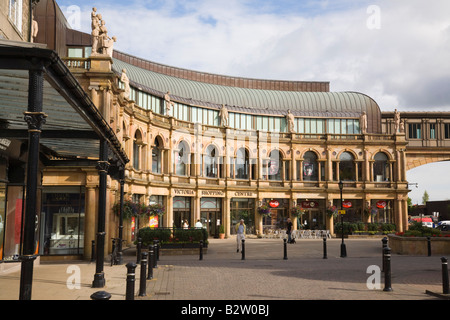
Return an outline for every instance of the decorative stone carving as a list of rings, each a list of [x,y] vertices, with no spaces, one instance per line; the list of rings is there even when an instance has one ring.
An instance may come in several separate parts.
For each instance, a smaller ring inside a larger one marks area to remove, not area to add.
[[[174,106],[174,104],[171,100],[170,97],[170,93],[168,90],[167,92],[164,96],[165,103],[166,115],[170,116],[170,112],[171,106]]]
[[[91,25],[92,33],[91,31],[92,41],[92,50],[91,55],[95,55],[102,54],[107,56],[112,57],[113,51],[113,46],[114,42],[118,39],[114,36],[111,38],[109,37],[107,32],[106,23],[102,18],[101,14],[97,14],[97,9],[94,7],[91,13]]]
[[[34,19],[34,14],[32,14],[32,18],[31,31],[30,31],[31,33],[30,42],[34,42],[37,36],[39,30],[38,26],[38,22]]]
[[[367,131],[367,116],[365,110],[361,115],[359,120],[360,124],[360,129],[362,134],[365,134]]]
[[[222,108],[220,110],[219,115],[221,123],[219,124],[225,127],[228,126],[228,111],[225,105],[223,104],[222,103]]]
[[[394,114],[394,132],[396,135],[399,131],[400,127],[400,113],[396,110],[398,109],[395,109]]]
[[[122,69],[122,72],[120,80],[124,83],[125,88],[124,89],[123,98],[127,99],[128,100],[130,96],[130,90],[129,79],[126,73],[126,69]]]
[[[289,109],[288,112],[286,116],[286,120],[288,128],[288,132],[293,133],[295,132],[294,120],[294,116]]]

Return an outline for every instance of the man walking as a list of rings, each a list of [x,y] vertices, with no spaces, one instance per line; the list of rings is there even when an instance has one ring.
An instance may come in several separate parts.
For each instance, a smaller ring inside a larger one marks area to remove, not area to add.
[[[237,242],[237,252],[242,251],[242,240],[245,239],[246,225],[245,227],[244,221],[245,220],[241,219],[239,224],[236,224]]]

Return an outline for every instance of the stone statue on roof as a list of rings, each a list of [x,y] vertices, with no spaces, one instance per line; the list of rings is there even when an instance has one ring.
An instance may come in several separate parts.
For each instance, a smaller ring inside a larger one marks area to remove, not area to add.
[[[126,73],[126,69],[122,69],[122,72],[120,80],[123,84],[124,82],[124,90],[123,97],[128,100],[130,96],[130,90],[129,79]]]
[[[171,101],[170,97],[170,93],[168,90],[167,92],[164,96],[165,103],[166,115],[169,116],[170,114],[170,110],[173,105],[174,107],[174,103]]]
[[[361,115],[359,120],[360,124],[360,129],[362,134],[365,134],[367,131],[367,116],[365,110]]]
[[[286,116],[286,120],[288,128],[288,132],[293,133],[295,132],[294,120],[294,116],[289,109],[288,112]]]
[[[394,114],[394,132],[396,135],[399,131],[400,127],[400,113],[396,110],[398,109],[395,109]]]
[[[102,18],[101,14],[97,14],[97,10],[94,6],[91,13],[91,25],[92,33],[91,31],[92,41],[92,48],[91,55],[103,54],[112,57],[113,49],[114,42],[116,42],[116,37],[110,38],[107,33],[106,23]]]
[[[220,125],[225,127],[228,126],[228,111],[225,105],[223,103],[219,113],[220,121]]]

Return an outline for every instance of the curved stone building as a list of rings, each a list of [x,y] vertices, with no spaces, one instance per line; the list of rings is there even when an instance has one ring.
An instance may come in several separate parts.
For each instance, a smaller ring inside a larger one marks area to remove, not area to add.
[[[329,82],[293,81],[254,79],[212,74],[163,65],[111,49],[114,38],[106,35],[99,45],[93,42],[91,35],[71,29],[55,0],[39,0],[30,8],[40,29],[30,45],[26,31],[17,45],[17,35],[11,35],[12,41],[1,40],[3,46],[27,48],[27,52],[36,55],[53,50],[57,67],[53,77],[63,82],[46,83],[47,103],[43,106],[50,109],[47,129],[43,126],[40,155],[39,180],[39,226],[36,230],[37,255],[46,256],[59,255],[91,258],[91,242],[100,234],[106,235],[105,252],[111,252],[110,239],[123,231],[123,238],[133,241],[135,229],[149,224],[164,227],[194,226],[199,219],[212,238],[216,236],[222,224],[228,237],[234,235],[236,222],[243,218],[250,233],[262,236],[283,230],[288,217],[294,221],[294,229],[335,231],[335,225],[340,219],[335,212],[342,207],[346,210],[344,221],[350,222],[395,224],[397,230],[402,231],[408,228],[407,200],[409,191],[406,170],[426,163],[450,159],[450,113],[409,113],[383,112],[371,97],[358,92],[329,92]],[[19,251],[18,234],[21,211],[15,204],[22,203],[27,136],[20,113],[0,117],[0,217],[6,221],[2,260],[14,259]],[[20,109],[10,97],[12,92],[25,99],[18,87],[25,88],[27,75],[11,71],[3,62],[0,77],[0,94],[3,108]],[[160,218],[125,219],[123,229],[116,209],[121,198],[145,205],[158,203],[164,207],[165,214]],[[70,116],[57,106],[83,105],[78,117],[70,127]],[[108,156],[98,156],[99,138],[111,141]],[[101,211],[98,200],[101,195],[104,201]],[[76,88],[76,94],[69,95],[70,88]],[[10,126],[11,122],[21,124],[18,128]],[[82,122],[90,118],[89,126]],[[99,222],[104,231],[98,232]],[[105,170],[109,176],[104,183]]]

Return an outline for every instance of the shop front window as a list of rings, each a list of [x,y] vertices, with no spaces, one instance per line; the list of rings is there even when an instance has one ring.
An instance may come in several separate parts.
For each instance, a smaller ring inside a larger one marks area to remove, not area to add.
[[[273,150],[270,154],[270,160],[268,163],[268,176],[269,180],[274,180],[278,181],[282,180],[282,176],[283,164],[281,155],[279,151],[277,150]]]
[[[44,255],[78,255],[83,254],[84,244],[85,199],[85,192],[83,187],[60,187],[56,188],[46,188],[43,192],[43,203],[41,217],[41,225],[43,226],[41,234],[41,241],[43,245],[40,253]]]
[[[179,228],[183,228],[185,224],[187,224],[190,228],[192,223],[191,220],[191,198],[189,197],[174,197],[173,203],[174,223],[174,227]]]
[[[241,219],[243,219],[246,226],[246,230],[247,234],[256,234],[255,223],[255,199],[251,198],[232,198],[230,204],[230,233],[235,235],[236,231],[235,227],[237,223],[238,224]]]
[[[3,255],[3,260],[8,261],[14,261],[18,259],[21,252],[22,234],[24,207],[25,202],[24,197],[25,190],[23,185],[17,186],[13,186],[9,185],[6,194],[6,211],[3,223],[4,234]]]

